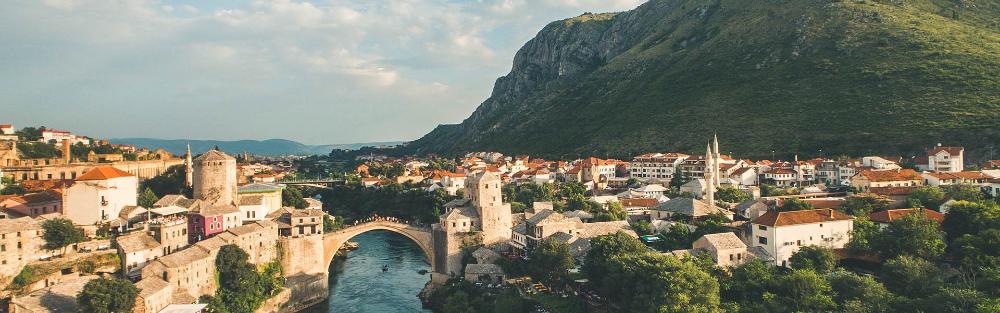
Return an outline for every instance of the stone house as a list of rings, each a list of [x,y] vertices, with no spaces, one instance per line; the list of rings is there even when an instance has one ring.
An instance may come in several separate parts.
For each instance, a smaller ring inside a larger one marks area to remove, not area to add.
[[[773,265],[780,266],[788,266],[788,259],[803,245],[815,245],[835,249],[843,248],[849,240],[850,233],[853,228],[853,218],[836,210],[830,209],[815,209],[809,210],[784,212],[770,211],[751,221],[751,237],[753,247],[761,247],[773,261]]]
[[[73,185],[66,189],[63,210],[64,215],[78,225],[93,225],[110,221],[119,217],[120,211],[127,206],[135,206],[137,199],[138,180],[134,175],[111,166],[99,166],[78,177]]]

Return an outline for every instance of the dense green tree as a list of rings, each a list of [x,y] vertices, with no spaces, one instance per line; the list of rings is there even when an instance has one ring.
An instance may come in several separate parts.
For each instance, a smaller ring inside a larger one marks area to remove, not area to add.
[[[118,278],[97,278],[86,283],[76,298],[77,303],[81,312],[106,313],[131,313],[139,290],[130,281]]]
[[[765,296],[772,308],[784,308],[779,311],[800,312],[827,312],[837,307],[832,297],[833,293],[829,282],[816,272],[808,269],[797,269],[788,274],[780,276],[775,280],[772,289],[774,292],[772,297]]]
[[[896,307],[899,297],[892,293],[872,277],[859,275],[852,272],[844,271],[837,271],[830,275],[829,281],[834,293],[834,301],[841,304],[844,312],[861,312],[880,313],[897,312]]]
[[[891,222],[888,227],[881,231],[880,235],[875,242],[875,246],[883,257],[892,258],[901,255],[911,255],[924,258],[936,258],[942,254],[946,246],[943,239],[945,234],[939,230],[939,222],[927,218],[924,214],[909,214],[901,218]]]
[[[960,201],[950,206],[949,210],[941,224],[942,229],[946,232],[949,242],[966,234],[976,234],[983,230],[993,227],[1000,227],[1000,207],[993,203],[985,202],[978,203],[965,201]]]
[[[248,262],[248,254],[236,245],[226,245],[221,247],[216,258],[216,268],[219,286],[215,297],[219,299],[222,308],[217,307],[213,308],[222,311],[232,313],[251,313],[258,309],[265,300],[281,288],[280,278],[281,276],[280,263],[271,264],[267,265],[262,273],[258,273],[255,266]]]
[[[151,189],[157,197],[162,197],[171,194],[181,194],[190,197],[192,196],[192,192],[190,188],[185,185],[185,169],[184,165],[177,165],[169,167],[163,174],[145,180],[141,182],[140,187],[141,190]]]
[[[969,289],[945,287],[919,302],[919,309],[925,312],[956,313],[975,312],[978,306],[987,300],[986,296],[974,289]]]
[[[658,245],[658,249],[666,250],[668,251],[682,249],[688,249],[696,238],[693,237],[690,228],[684,224],[681,223],[677,223],[672,225],[667,229],[661,232],[660,236],[662,240]]]
[[[83,241],[85,238],[83,230],[75,226],[71,220],[62,218],[54,218],[56,219],[47,220],[42,223],[44,245],[45,249],[53,250],[58,249],[62,249],[65,254],[65,248],[70,245]]]
[[[574,261],[567,243],[549,238],[541,241],[537,245],[531,252],[529,263],[531,269],[534,277],[550,282],[562,281],[568,273],[568,271],[574,267]]]
[[[821,274],[825,274],[831,272],[836,266],[836,259],[831,249],[819,246],[812,245],[808,245],[802,247],[792,255],[790,259],[791,267],[795,269],[809,269]]]
[[[742,264],[731,268],[729,276],[722,279],[720,285],[721,289],[720,293],[724,301],[731,301],[739,304],[744,312],[763,311],[761,300],[768,291],[771,283],[777,274],[775,268],[758,259],[754,258]]]
[[[138,195],[137,200],[137,204],[142,207],[147,208],[152,208],[159,199],[150,187],[146,187],[143,192]]]
[[[1000,229],[995,228],[991,228],[976,234],[966,234],[954,241],[951,247],[953,254],[959,261],[961,265],[969,269],[992,268],[1000,267]]]
[[[850,233],[850,238],[846,248],[852,252],[857,253],[867,253],[875,250],[881,231],[880,227],[872,221],[867,216],[863,215],[855,218],[852,231]]]
[[[578,182],[570,182],[561,185],[558,192],[558,196],[564,199],[568,199],[573,196],[576,195],[584,196],[586,192],[586,188],[582,183]]]
[[[881,196],[873,194],[863,194],[852,196],[847,198],[844,204],[840,208],[840,210],[853,216],[859,217],[863,216],[867,217],[868,214],[874,212],[882,211],[890,208],[891,200]]]
[[[650,235],[654,233],[654,231],[651,223],[647,221],[643,220],[638,221],[631,224],[632,229],[639,235]]]
[[[793,211],[810,210],[815,208],[805,201],[794,198],[790,198],[788,199],[783,199],[781,206],[777,207],[779,212]]]
[[[944,203],[946,195],[942,189],[934,186],[922,186],[913,190],[907,199],[911,207],[918,208],[924,208],[937,209],[940,205]]]
[[[608,218],[601,218],[600,221],[617,221],[626,220],[628,216],[627,211],[623,207],[621,203],[616,201],[613,201],[608,203],[605,214]]]
[[[888,289],[898,294],[916,298],[928,296],[940,289],[943,284],[942,272],[931,262],[920,258],[907,255],[903,255],[886,261],[882,268],[880,276]]]
[[[623,255],[649,253],[651,250],[636,238],[622,232],[603,236],[598,236],[591,241],[591,249],[584,258],[583,270],[594,285],[599,287],[604,284],[604,280],[608,275],[610,258],[616,256]]]
[[[15,135],[17,135],[21,141],[39,141],[42,137],[42,131],[47,129],[44,125],[39,127],[25,127],[17,131],[15,131]]]
[[[0,190],[0,195],[22,195],[26,193],[27,192],[25,188],[19,184],[9,183],[5,184],[4,188]]]
[[[50,143],[18,141],[16,145],[18,150],[22,156],[22,158],[32,159],[39,158],[56,158],[61,156],[61,152],[56,147],[56,146]]]
[[[949,185],[942,188],[949,199],[960,201],[980,202],[985,199],[986,195],[979,186],[973,185],[962,184],[958,185]]]
[[[718,283],[713,277],[690,262],[683,262],[671,256],[652,253],[634,255],[620,255],[612,257],[610,261],[611,269],[609,277],[616,281],[616,290],[609,295],[629,312],[718,312],[720,306]]]
[[[722,187],[717,190],[716,195],[716,199],[728,203],[740,203],[745,201],[751,199],[751,195],[744,191],[734,187]]]
[[[282,192],[282,206],[289,207],[293,207],[297,209],[303,209],[309,206],[305,200],[301,189],[297,187],[293,186],[287,186]]]

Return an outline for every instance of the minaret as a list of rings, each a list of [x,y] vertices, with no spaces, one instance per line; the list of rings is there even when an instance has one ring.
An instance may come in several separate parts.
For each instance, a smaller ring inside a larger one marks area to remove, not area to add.
[[[190,144],[187,144],[187,149],[185,157],[185,186],[189,187],[193,187],[193,166],[192,155],[190,147]]]
[[[716,187],[715,183],[714,157],[712,153],[711,145],[709,144],[706,148],[706,155],[705,160],[706,164],[704,174],[704,178],[706,182],[706,186],[705,199],[708,204],[714,207],[715,205],[715,195],[714,195]]]
[[[717,135],[716,133],[713,137],[713,148],[714,152],[713,157],[714,157],[713,164],[713,171],[715,183],[714,186],[717,188],[721,187],[721,171],[720,169],[721,157]]]

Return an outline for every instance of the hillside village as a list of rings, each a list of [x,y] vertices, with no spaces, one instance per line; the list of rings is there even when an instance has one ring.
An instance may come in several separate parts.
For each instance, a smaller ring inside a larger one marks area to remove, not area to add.
[[[875,242],[906,224],[926,221],[946,230],[957,209],[963,218],[1000,195],[1000,160],[969,161],[962,147],[936,145],[913,159],[873,155],[846,159],[749,160],[721,153],[719,138],[709,139],[704,154],[653,151],[622,160],[589,157],[575,160],[549,160],[476,151],[454,159],[432,156],[393,157],[371,153],[344,159],[235,157],[218,150],[175,156],[160,150],[122,146],[64,132],[43,131],[40,139],[21,138],[10,125],[3,125],[0,158],[4,195],[0,196],[0,277],[2,312],[35,312],[77,310],[76,301],[52,303],[38,300],[49,295],[75,299],[90,281],[120,276],[136,288],[134,312],[203,312],[226,287],[216,279],[220,252],[235,246],[246,255],[245,261],[275,279],[292,284],[298,239],[319,238],[358,223],[385,221],[429,229],[435,249],[428,257],[433,269],[431,294],[447,292],[459,282],[490,286],[514,286],[526,296],[554,289],[575,293],[586,305],[613,311],[629,307],[597,299],[615,296],[584,278],[595,253],[605,253],[610,238],[640,242],[659,257],[707,262],[704,266],[728,272],[758,261],[777,269],[801,269],[805,252],[828,251],[837,262],[854,273],[873,274],[900,251],[881,250]],[[336,196],[339,189],[354,192],[410,192],[441,197],[431,221],[377,211],[352,214]],[[257,311],[289,311],[283,304],[294,302],[298,291],[278,286],[257,302]],[[27,143],[47,145],[60,157],[31,158],[18,149]],[[554,248],[569,257],[567,268],[552,269],[533,260],[549,257]],[[150,187],[169,178],[176,183],[172,193],[156,194]],[[79,234],[62,241],[46,236],[49,231]],[[90,149],[85,158],[73,155],[73,147]],[[324,190],[303,198],[302,188]],[[539,283],[524,285],[525,276]],[[954,266],[962,261],[941,260]],[[95,153],[106,146],[111,153]]]

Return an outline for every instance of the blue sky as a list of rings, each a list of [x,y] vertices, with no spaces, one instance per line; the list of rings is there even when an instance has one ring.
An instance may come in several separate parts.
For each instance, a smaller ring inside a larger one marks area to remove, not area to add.
[[[488,96],[496,78],[509,72],[514,52],[548,22],[589,12],[623,11],[636,7],[642,0],[484,0],[478,1],[378,0],[356,1],[328,0],[303,1],[137,0],[39,0],[4,3],[0,19],[0,123],[13,122],[16,127],[43,125],[103,138],[136,137],[210,139],[255,139],[284,138],[314,144],[416,139],[440,124],[459,123]]]

